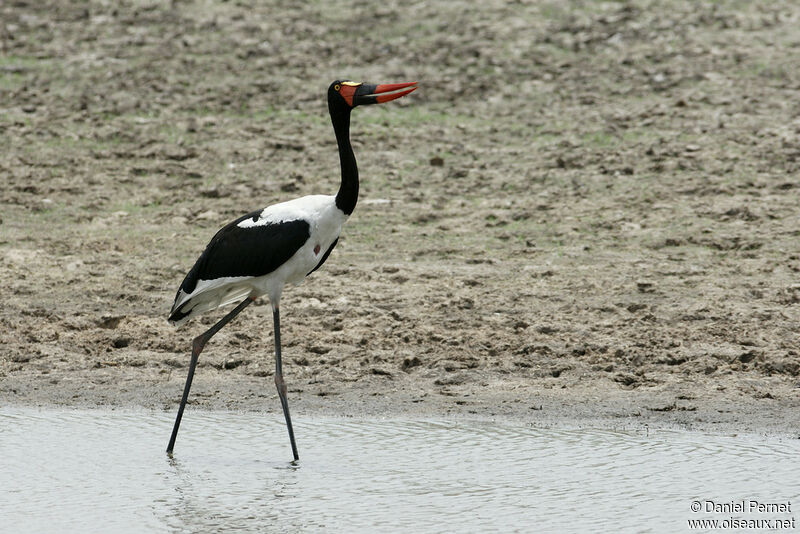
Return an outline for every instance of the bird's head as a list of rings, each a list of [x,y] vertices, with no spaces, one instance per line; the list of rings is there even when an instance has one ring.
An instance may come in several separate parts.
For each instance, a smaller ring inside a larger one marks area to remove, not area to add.
[[[329,87],[328,96],[329,108],[334,109],[344,109],[348,111],[356,106],[388,102],[406,95],[417,89],[416,82],[375,85],[344,80],[336,80]]]

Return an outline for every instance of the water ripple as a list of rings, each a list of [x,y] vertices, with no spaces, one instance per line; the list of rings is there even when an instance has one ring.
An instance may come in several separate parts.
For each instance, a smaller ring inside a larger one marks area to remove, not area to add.
[[[295,425],[302,461],[292,464],[285,427],[279,414],[187,411],[173,459],[162,452],[172,424],[172,414],[144,411],[2,409],[0,413],[0,455],[4,462],[0,483],[5,528],[10,532],[41,532],[59,525],[62,532],[227,532],[231,531],[334,532],[373,532],[380,528],[394,532],[493,532],[684,531],[691,500],[757,498],[770,502],[800,500],[800,468],[794,460],[800,452],[799,440],[720,436],[674,431],[642,433],[597,429],[542,429],[520,424],[473,421],[362,420],[347,418],[300,419]]]

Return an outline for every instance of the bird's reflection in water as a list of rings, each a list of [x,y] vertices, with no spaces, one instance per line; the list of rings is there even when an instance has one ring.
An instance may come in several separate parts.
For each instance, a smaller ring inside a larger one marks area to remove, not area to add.
[[[195,457],[185,460],[176,455],[166,457],[166,468],[163,473],[165,484],[173,488],[175,497],[165,506],[154,506],[154,512],[168,529],[177,531],[204,532],[231,529],[235,531],[260,531],[277,528],[281,531],[297,531],[308,526],[308,518],[291,517],[292,501],[300,496],[298,475],[302,465],[298,462],[281,463],[252,460],[246,468],[225,469],[236,461],[230,458],[216,458],[199,461]],[[226,476],[231,472],[239,474],[248,473],[243,477]]]

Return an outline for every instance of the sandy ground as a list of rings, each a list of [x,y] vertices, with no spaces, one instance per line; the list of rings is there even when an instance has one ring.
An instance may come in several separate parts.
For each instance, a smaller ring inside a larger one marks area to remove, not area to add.
[[[282,313],[286,379],[295,413],[514,417],[535,423],[578,421],[800,432],[800,179],[800,70],[800,5],[793,2],[683,1],[559,2],[364,2],[35,2],[21,0],[0,4],[0,401],[6,404],[175,408],[182,389],[191,339],[221,316],[219,311],[176,331],[165,320],[178,284],[217,228],[245,212],[301,195],[336,191],[339,166],[324,96],[328,83],[339,77],[376,82],[420,80],[421,90],[393,104],[354,111],[352,133],[362,176],[361,199],[326,267],[283,294]],[[194,406],[280,411],[272,377],[272,320],[267,302],[259,302],[214,338],[202,356],[191,399]]]

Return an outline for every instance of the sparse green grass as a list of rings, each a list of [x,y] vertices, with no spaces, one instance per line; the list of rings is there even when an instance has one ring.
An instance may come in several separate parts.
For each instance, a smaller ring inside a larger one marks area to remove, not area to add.
[[[490,124],[488,120],[453,111],[446,111],[431,109],[424,106],[417,106],[403,109],[399,112],[395,110],[378,109],[374,110],[370,109],[359,113],[357,120],[359,124],[376,124],[391,128],[418,126],[426,124],[435,125],[451,125],[460,124],[483,125]]]
[[[23,74],[15,72],[7,72],[0,75],[0,91],[14,91],[19,89],[25,82],[26,78]]]
[[[0,67],[15,67],[19,68],[32,69],[50,64],[52,60],[45,60],[31,56],[9,54],[5,55],[0,55]]]
[[[10,142],[0,154],[0,180],[9,179],[2,211],[2,240],[65,254],[89,259],[104,290],[123,277],[132,284],[125,314],[141,316],[142,301],[159,297],[146,289],[149,273],[191,263],[220,225],[243,211],[305,194],[335,192],[339,162],[322,91],[333,76],[362,74],[371,83],[420,79],[420,91],[396,104],[359,109],[353,115],[352,130],[363,178],[361,199],[390,198],[394,204],[360,205],[343,231],[349,262],[404,262],[413,278],[429,265],[442,276],[420,284],[471,298],[491,284],[498,290],[482,302],[488,310],[505,310],[525,289],[525,272],[555,271],[536,283],[561,303],[557,307],[520,301],[516,312],[533,326],[544,317],[560,328],[552,343],[570,342],[577,321],[595,324],[609,319],[586,312],[620,301],[654,298],[680,310],[705,304],[695,291],[639,295],[633,280],[700,266],[711,286],[728,284],[727,267],[746,260],[753,275],[732,279],[729,284],[769,284],[795,266],[797,189],[790,174],[770,170],[764,159],[791,159],[791,139],[771,134],[786,125],[792,108],[791,42],[797,42],[796,7],[788,2],[757,6],[733,0],[720,2],[716,13],[704,3],[579,1],[384,4],[372,10],[358,4],[325,2],[282,4],[218,2],[160,4],[150,0],[140,8],[92,4],[93,15],[119,10],[102,24],[74,19],[69,12],[16,43],[27,55],[0,57],[0,89],[10,102],[2,104],[2,135]],[[616,344],[633,355],[654,329],[679,338],[685,325],[671,331],[660,306],[646,323],[633,320],[598,339],[588,330],[586,343]],[[97,310],[97,297],[77,278],[73,285],[41,288],[63,312]],[[542,333],[531,329],[495,339],[501,354]],[[741,205],[753,206],[759,220],[724,220],[713,214]],[[763,251],[721,250],[717,237],[763,243]],[[786,306],[763,324],[782,329],[780,314],[793,320],[799,306]],[[459,268],[476,274],[486,285],[460,285]],[[185,221],[173,218],[211,210],[220,218]],[[672,275],[658,279],[659,288],[684,283]],[[75,341],[75,346],[93,346],[97,333]],[[468,262],[477,258],[498,258],[496,265]],[[425,302],[428,294],[408,292],[408,298]],[[722,306],[736,293],[714,295]],[[24,8],[49,15],[35,2]],[[657,73],[665,73],[665,84],[652,82]],[[32,89],[20,97],[15,91],[24,84]],[[441,167],[429,163],[438,154],[444,161]],[[303,94],[302,110],[291,98]],[[87,110],[75,105],[86,94]],[[738,309],[746,316],[752,302]],[[433,319],[430,328],[447,328]]]

